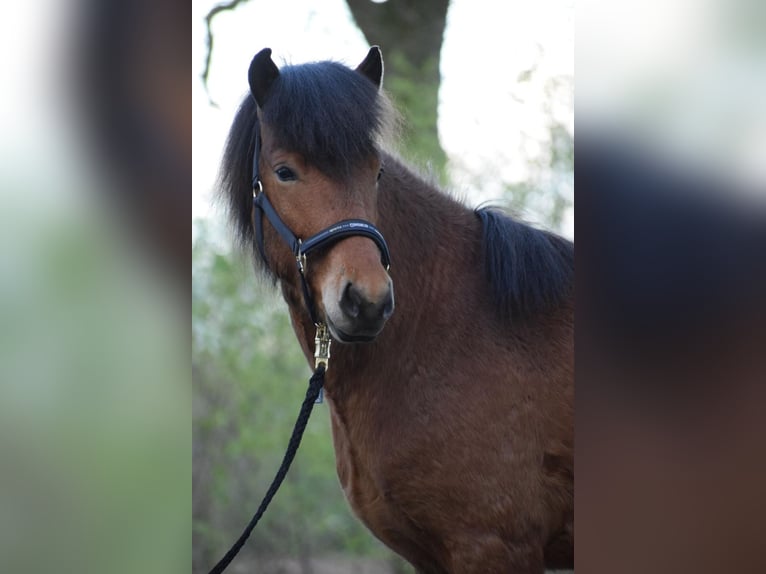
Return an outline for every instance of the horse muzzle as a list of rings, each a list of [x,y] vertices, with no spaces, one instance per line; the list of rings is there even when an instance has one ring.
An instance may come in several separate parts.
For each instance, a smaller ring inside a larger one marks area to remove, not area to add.
[[[386,322],[392,314],[395,306],[393,288],[390,279],[380,293],[372,294],[357,284],[350,282],[346,284],[332,313],[327,313],[327,323],[331,333],[336,340],[347,343],[356,342],[369,342],[375,339],[382,330]]]

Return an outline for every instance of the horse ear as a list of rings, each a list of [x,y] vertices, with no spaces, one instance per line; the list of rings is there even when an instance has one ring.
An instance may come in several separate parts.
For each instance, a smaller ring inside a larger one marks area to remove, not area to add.
[[[368,78],[378,88],[380,88],[382,81],[384,68],[383,67],[382,53],[380,47],[376,45],[371,47],[367,55],[360,65],[355,70]]]
[[[248,77],[251,92],[259,107],[263,108],[266,97],[273,83],[278,78],[280,71],[271,58],[272,49],[268,48],[264,48],[254,56],[249,68]]]

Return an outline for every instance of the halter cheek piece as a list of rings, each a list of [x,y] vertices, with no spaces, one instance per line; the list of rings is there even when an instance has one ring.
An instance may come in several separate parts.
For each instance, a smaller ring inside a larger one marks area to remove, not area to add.
[[[289,247],[296,260],[305,303],[311,318],[317,328],[316,352],[315,352],[317,365],[323,361],[326,367],[329,358],[329,336],[325,325],[318,320],[315,306],[306,277],[306,259],[309,254],[318,249],[327,247],[347,237],[354,236],[367,237],[375,242],[381,253],[381,262],[388,271],[390,267],[390,256],[388,247],[382,233],[371,223],[361,219],[349,219],[340,221],[303,240],[297,237],[279,216],[263,190],[259,174],[260,136],[259,122],[256,116],[254,128],[254,146],[252,176],[255,239],[258,251],[264,262],[268,265],[264,244],[263,231],[263,219],[264,215]],[[326,358],[320,359],[320,332],[325,335],[321,342],[326,344]]]

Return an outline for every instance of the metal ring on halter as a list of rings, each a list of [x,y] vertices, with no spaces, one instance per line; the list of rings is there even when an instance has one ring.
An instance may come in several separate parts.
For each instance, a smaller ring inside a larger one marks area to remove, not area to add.
[[[302,252],[301,248],[302,244],[301,238],[297,238],[297,248],[298,246],[297,252],[295,256],[298,266],[299,272],[303,275],[305,274],[306,262],[306,254]]]

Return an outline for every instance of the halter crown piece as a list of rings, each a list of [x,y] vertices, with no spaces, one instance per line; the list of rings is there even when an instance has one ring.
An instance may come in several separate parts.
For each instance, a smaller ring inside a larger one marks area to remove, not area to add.
[[[372,223],[361,219],[346,219],[333,224],[304,240],[298,238],[279,216],[264,191],[259,175],[260,131],[259,121],[256,115],[254,127],[254,148],[252,170],[253,208],[256,212],[254,217],[255,239],[258,251],[264,262],[268,265],[264,244],[263,231],[263,216],[265,216],[291,250],[295,258],[300,278],[305,303],[310,316],[317,329],[315,340],[315,369],[323,363],[326,371],[329,365],[331,339],[326,325],[318,319],[314,303],[306,277],[306,260],[308,255],[318,249],[327,247],[347,237],[354,236],[367,237],[375,242],[381,253],[381,262],[388,271],[390,267],[390,256],[388,247],[382,234]]]

